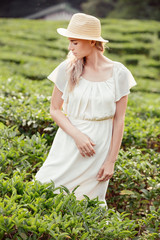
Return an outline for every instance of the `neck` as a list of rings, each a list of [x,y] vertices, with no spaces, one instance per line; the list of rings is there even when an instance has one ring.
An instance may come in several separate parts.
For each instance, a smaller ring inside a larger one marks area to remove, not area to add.
[[[104,60],[105,56],[104,58],[103,52],[100,51],[96,49],[95,49],[87,56],[86,57],[86,66],[96,70],[97,68],[98,70],[98,68]]]

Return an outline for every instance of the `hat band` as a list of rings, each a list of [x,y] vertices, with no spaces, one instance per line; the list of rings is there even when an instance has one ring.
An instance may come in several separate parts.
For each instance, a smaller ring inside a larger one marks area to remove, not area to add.
[[[77,37],[82,36],[80,37],[86,38],[93,39],[91,38],[95,39],[95,38],[99,39],[101,37],[96,35],[90,34],[89,34],[82,32],[84,33],[78,32],[74,32],[67,29],[68,30],[68,34],[70,34],[76,37],[77,35]]]
[[[88,23],[83,23],[81,24],[80,22],[76,24],[69,24],[67,30],[72,33],[74,34],[78,34],[80,35],[94,37],[99,38],[101,35],[101,28],[100,26],[96,24],[91,24],[93,25],[88,26]]]

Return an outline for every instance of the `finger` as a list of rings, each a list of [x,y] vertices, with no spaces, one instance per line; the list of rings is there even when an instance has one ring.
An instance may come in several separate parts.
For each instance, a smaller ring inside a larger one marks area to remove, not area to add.
[[[106,177],[102,180],[104,181],[108,181],[109,179],[109,177]]]
[[[109,179],[112,178],[113,174],[109,176]]]
[[[96,179],[99,181],[104,181],[104,177],[102,177],[100,178]]]
[[[93,146],[95,146],[96,145],[91,139],[90,141]]]
[[[104,181],[108,180],[108,175],[106,175],[104,171],[103,171],[102,175],[98,178],[98,181]]]
[[[90,157],[91,156],[89,152],[88,151],[83,149],[82,151],[81,149],[81,155],[84,157],[89,156]]]
[[[91,156],[92,154],[92,152],[88,146],[87,145],[84,149],[84,151],[87,156]]]
[[[83,149],[83,151],[89,156],[93,156],[91,155],[95,154],[95,151],[91,144],[86,145]]]
[[[97,176],[98,180],[99,179],[103,176],[103,168],[101,168],[98,173]]]
[[[111,174],[107,175],[104,179],[104,181],[106,181],[110,179],[113,175],[114,174]]]
[[[89,137],[89,138],[91,145],[96,145],[93,140]]]
[[[89,151],[93,154],[95,154],[95,150],[92,146],[92,144],[89,144],[88,147],[89,147]]]
[[[84,158],[85,156],[85,155],[83,151],[81,150],[80,149],[80,153]]]
[[[99,177],[98,181],[105,181],[109,180],[107,176],[106,179],[104,176],[100,178]]]
[[[90,156],[92,156],[96,153],[93,147],[90,145],[88,149],[88,151],[90,154]]]
[[[80,147],[79,149],[80,153],[84,158],[86,154],[86,151],[84,147]]]

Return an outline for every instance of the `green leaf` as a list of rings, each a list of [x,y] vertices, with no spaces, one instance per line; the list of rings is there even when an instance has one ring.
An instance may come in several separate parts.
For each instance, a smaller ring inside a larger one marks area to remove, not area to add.
[[[89,233],[85,233],[81,236],[80,240],[84,240],[88,237]]]
[[[130,195],[135,194],[133,191],[127,190],[122,190],[120,193],[120,195]]]
[[[19,234],[22,238],[23,240],[27,240],[28,238],[28,237],[25,233],[21,232],[19,232]]]

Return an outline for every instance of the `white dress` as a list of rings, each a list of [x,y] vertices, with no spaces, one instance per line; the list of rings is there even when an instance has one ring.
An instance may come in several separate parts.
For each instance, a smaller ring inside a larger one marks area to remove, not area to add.
[[[130,94],[130,88],[136,85],[136,83],[131,73],[122,63],[114,61],[113,76],[105,81],[92,82],[81,77],[78,85],[74,88],[73,92],[68,93],[67,89],[68,85],[67,74],[65,70],[66,66],[68,60],[65,60],[55,69],[51,73],[47,78],[54,82],[59,90],[63,93],[62,97],[64,101],[63,106],[63,112],[69,119],[73,125],[91,138],[96,145],[94,147],[96,153],[90,157],[87,156],[83,157],[80,153],[72,137],[69,135],[59,127],[56,134],[47,158],[34,178],[42,183],[49,183],[51,180],[54,181],[56,187],[63,185],[67,187],[71,192],[77,185],[81,185],[75,191],[76,198],[79,200],[83,199],[85,194],[91,199],[92,199],[98,196],[99,200],[104,202],[104,206],[107,206],[105,199],[105,197],[109,181],[102,182],[96,181],[96,176],[107,156],[111,141],[112,133],[112,125],[113,119],[116,109],[116,101],[120,100],[121,97]]]

